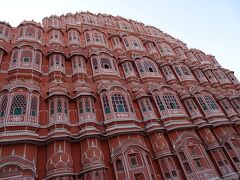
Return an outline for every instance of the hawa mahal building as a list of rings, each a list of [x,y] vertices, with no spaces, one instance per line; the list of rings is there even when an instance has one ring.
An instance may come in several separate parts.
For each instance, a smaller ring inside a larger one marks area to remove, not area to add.
[[[51,180],[169,180],[178,180],[182,179],[193,180],[240,179],[240,83],[231,71],[222,67],[212,55],[208,55],[197,49],[189,49],[186,44],[154,27],[145,25],[135,21],[109,15],[82,12],[80,13],[46,17],[42,20],[42,25],[33,21],[24,21],[17,27],[13,27],[5,22],[0,22],[0,180],[7,180]]]

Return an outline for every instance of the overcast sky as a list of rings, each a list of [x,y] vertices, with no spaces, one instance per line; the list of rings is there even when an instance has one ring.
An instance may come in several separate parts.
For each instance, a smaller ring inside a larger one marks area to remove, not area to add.
[[[4,20],[16,27],[22,20],[34,20],[40,23],[43,18],[52,14],[61,15],[69,12],[74,13],[77,11],[89,11],[93,13],[104,13],[114,15],[114,16],[119,15],[126,18],[136,20],[148,25],[152,25],[169,34],[181,40],[187,44],[189,48],[196,48],[200,49],[206,53],[214,55],[223,67],[234,71],[239,80],[240,78],[240,0],[37,0],[7,0],[1,1],[0,8],[0,20]]]

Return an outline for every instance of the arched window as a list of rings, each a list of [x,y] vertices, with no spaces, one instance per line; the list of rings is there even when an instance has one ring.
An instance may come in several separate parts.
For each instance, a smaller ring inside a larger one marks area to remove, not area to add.
[[[180,109],[180,108],[176,99],[174,95],[170,93],[166,93],[163,95],[163,99],[168,109]]]
[[[94,75],[105,74],[119,75],[118,72],[117,66],[115,61],[116,60],[111,57],[107,55],[103,55],[105,54],[94,57],[91,59],[92,63],[93,73]]]
[[[0,105],[0,118],[4,118],[6,114],[7,105],[8,101],[8,96],[7,95],[3,95],[1,96]]]
[[[175,54],[170,45],[164,42],[160,43],[158,43],[157,46],[159,50],[162,57],[171,56],[175,56]]]
[[[113,36],[111,39],[112,45],[114,50],[115,49],[119,49],[117,48],[121,49],[122,47],[122,45],[119,37],[117,36]]]
[[[137,68],[140,75],[140,77],[161,77],[161,75],[155,62],[148,58],[145,57],[140,60],[137,60],[136,63]]]
[[[84,120],[86,121],[86,120],[90,121],[91,120],[95,120],[95,114],[93,98],[89,96],[82,96],[76,101],[78,102],[78,106],[79,120],[80,122]]]
[[[164,87],[161,90],[157,90],[157,89],[152,92],[155,102],[161,115],[162,120],[163,119],[166,118],[170,116],[174,117],[177,116],[186,116],[186,113],[182,107],[178,98],[176,94],[170,89]]]
[[[205,99],[207,103],[211,110],[212,109],[214,110],[219,108],[217,106],[216,103],[211,96],[207,95],[206,94]]]
[[[111,98],[112,100],[112,101],[114,112],[126,112],[130,111],[128,109],[127,103],[126,105],[125,97],[123,95],[119,94],[114,94],[114,96],[113,94]]]
[[[115,86],[114,89],[110,90],[108,93],[106,92],[101,93],[102,105],[104,112],[104,116],[106,120],[106,121],[114,119],[122,120],[129,119],[134,119],[136,118],[134,109],[132,103],[130,95],[124,90],[119,86]]]
[[[191,174],[192,172],[192,168],[191,168],[187,159],[184,153],[185,152],[179,152],[179,156],[182,163],[185,171],[187,174]]]
[[[38,101],[37,97],[32,97],[31,100],[30,112],[30,116],[37,117],[38,102]]]
[[[156,95],[155,97],[157,102],[158,108],[159,106],[160,111],[164,111],[165,109],[165,108],[159,95]]]
[[[200,83],[207,82],[208,82],[207,78],[206,78],[201,69],[196,69],[192,71],[194,72],[194,73]]]
[[[79,73],[83,73],[86,74],[85,59],[81,56],[74,56],[71,58],[73,70],[73,74]]]
[[[52,29],[49,33],[49,42],[50,44],[55,43],[62,44],[62,32],[60,30],[56,29]]]
[[[235,139],[230,139],[226,142],[224,143],[226,144],[224,144],[227,151],[227,152],[231,158],[234,163],[239,164],[240,162],[240,157],[238,151],[239,153],[239,148],[240,148],[239,144],[239,140]]]
[[[177,170],[175,166],[173,158],[170,156],[165,157],[161,158],[161,160],[159,160],[159,163],[163,174],[166,179],[169,179],[174,178],[179,176],[177,172]]]
[[[210,83],[213,84],[218,83],[218,81],[214,75],[213,74],[211,70],[207,70],[204,72]]]
[[[60,123],[67,122],[68,120],[68,100],[64,97],[53,97],[53,98],[49,100],[49,122],[52,123]]]
[[[200,175],[198,176],[203,176],[206,171],[208,171],[208,174],[206,178],[210,179],[215,177],[217,176],[213,168],[209,158],[205,150],[201,144],[196,140],[188,140],[190,141],[185,141],[183,145],[182,143],[182,148],[180,148],[178,153],[178,157],[183,168],[186,176],[189,178],[197,175],[196,174]]]
[[[110,107],[108,99],[109,98],[105,95],[104,94],[102,98],[103,102],[104,110],[105,114],[107,114],[111,113]]]
[[[63,55],[61,54],[53,53],[55,54],[51,54],[49,58],[50,70],[50,72],[55,71],[61,71],[65,73],[65,59]]]
[[[122,63],[122,68],[123,66],[124,73],[126,77],[127,78],[131,76],[135,76],[136,75],[132,66],[132,63],[128,61],[126,61]]]
[[[156,72],[157,72],[157,70],[154,64],[152,63],[154,62],[148,61],[144,61],[143,63],[146,71],[151,72],[149,73]]]
[[[196,97],[201,107],[205,114],[205,115],[209,116],[213,116],[217,114],[220,115],[224,115],[222,111],[218,106],[216,102],[210,94],[204,93],[202,94],[197,94]]]
[[[85,38],[87,47],[89,45],[98,45],[105,46],[106,48],[107,44],[105,35],[101,32],[97,31],[87,31],[89,32],[85,32]]]
[[[41,71],[41,68],[42,54],[40,51],[36,50],[29,46],[23,46],[18,49],[17,48],[13,50],[11,60],[11,64],[10,69],[20,68],[23,69],[33,69],[39,71]]]
[[[202,115],[199,110],[197,106],[192,98],[187,98],[189,99],[185,99],[184,102],[186,106],[189,113],[190,113],[191,117],[195,117],[198,116],[202,117]]]
[[[15,116],[19,115],[23,115],[26,114],[27,101],[26,96],[26,95],[21,94],[19,95],[15,95],[12,99],[10,111],[10,115],[15,115]]]
[[[152,119],[156,118],[155,114],[153,110],[152,105],[149,98],[145,97],[143,97],[138,100],[138,101],[141,111],[143,115],[144,120]]]
[[[41,27],[29,24],[25,24],[27,25],[20,25],[20,27],[18,29],[18,40],[22,40],[22,39],[24,40],[37,41],[41,43],[42,39],[42,37],[43,31]]]
[[[112,69],[112,68],[111,64],[109,60],[105,58],[101,58],[100,62],[101,64],[101,68],[108,69]]]
[[[138,147],[131,144],[131,141],[129,145],[130,146],[132,147],[121,147],[126,150],[125,151],[120,153],[118,158],[114,160],[114,166],[116,173],[117,179],[122,179],[120,178],[127,179],[140,179],[138,180],[152,179],[156,179],[154,170],[150,157],[146,151],[141,148]],[[125,143],[120,141],[120,146]],[[130,168],[125,168],[125,167],[129,167]],[[119,152],[121,151],[116,151]]]
[[[128,36],[126,37],[123,38],[124,45],[125,43],[126,50],[130,51],[131,50],[138,50],[142,51],[144,50],[140,39],[138,37],[134,36]]]
[[[80,35],[78,31],[74,29],[70,29],[68,32],[68,36],[69,44],[80,44]]]
[[[124,169],[123,166],[122,160],[118,159],[117,158],[116,163],[117,171],[122,171]]]

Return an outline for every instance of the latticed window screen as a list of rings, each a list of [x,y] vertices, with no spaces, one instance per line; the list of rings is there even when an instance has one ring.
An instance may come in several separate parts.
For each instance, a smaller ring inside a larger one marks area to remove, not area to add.
[[[188,76],[190,75],[189,69],[185,66],[181,66],[181,68],[184,74]]]
[[[152,64],[154,63],[148,60],[146,60],[143,62],[145,70],[148,72],[157,72],[157,70],[154,64]]]
[[[200,78],[204,77],[203,72],[199,69],[195,70],[195,73],[198,78]]]
[[[82,100],[81,98],[78,102],[79,113],[82,114],[83,112],[83,105]]]
[[[0,117],[4,117],[6,113],[6,111],[8,100],[8,96],[6,95],[4,96],[3,96],[0,103],[1,103],[0,106]]]
[[[85,98],[85,111],[87,112],[91,112],[90,107],[90,103],[88,98]]]
[[[92,108],[92,113],[96,112],[95,111],[94,108],[94,104],[93,99],[90,99],[91,104]]]
[[[199,95],[198,100],[204,111],[205,109],[205,111],[208,110],[208,108],[204,101],[203,102],[202,96],[201,98]]]
[[[62,112],[62,106],[61,99],[59,97],[57,100],[57,112],[60,113]]]
[[[67,114],[68,114],[68,102],[65,98],[64,103],[64,113]]]
[[[31,100],[30,115],[36,117],[37,115],[38,100],[37,97],[32,97]]]
[[[101,58],[100,62],[101,64],[101,68],[108,69],[112,69],[112,66],[110,60],[105,58]]]
[[[113,106],[114,112],[128,112],[128,109],[124,96],[120,94],[114,94],[113,96],[112,94],[112,98],[111,96]]]
[[[221,103],[223,107],[225,110],[232,109],[232,108],[228,101],[226,99],[222,101],[221,102]]]
[[[132,103],[130,96],[128,98],[128,102],[130,109],[131,113],[134,113],[134,111]]]
[[[186,104],[189,110],[197,110],[197,108],[195,102],[194,103],[193,99],[188,99],[186,102]]]
[[[141,73],[139,74],[144,74],[144,70],[140,61],[137,61],[136,64],[137,67],[139,72]]]
[[[175,70],[178,75],[181,76],[182,74],[178,67],[175,67]]]
[[[108,99],[106,95],[105,95],[102,97],[103,101],[104,110],[106,114],[111,113],[111,112]]]
[[[142,110],[142,112],[146,112],[147,111],[145,105],[143,101],[143,100],[144,99],[140,100],[140,106]]]
[[[160,110],[161,111],[165,110],[165,108],[163,104],[159,95],[157,95],[155,96],[157,103],[157,104]]]
[[[129,70],[128,65],[127,63],[123,63],[123,68],[126,74],[129,74]]]
[[[238,110],[240,110],[240,103],[238,99],[234,99],[232,102],[233,106]]]
[[[94,69],[98,69],[97,59],[95,58],[92,59],[92,64]]]
[[[13,115],[19,115],[26,114],[26,109],[27,103],[26,96],[24,95],[15,95],[12,100],[12,102],[10,110],[10,114]]]
[[[207,103],[211,110],[212,109],[215,110],[213,109],[218,109],[218,108],[215,102],[211,96],[207,95],[206,94],[205,99]]]
[[[151,103],[149,99],[146,99],[146,102],[148,110],[151,111],[152,110]]]
[[[52,99],[50,102],[50,113],[51,115],[54,114],[54,101]]]
[[[180,109],[180,108],[176,99],[174,95],[169,93],[165,93],[163,96],[163,99],[168,109]]]

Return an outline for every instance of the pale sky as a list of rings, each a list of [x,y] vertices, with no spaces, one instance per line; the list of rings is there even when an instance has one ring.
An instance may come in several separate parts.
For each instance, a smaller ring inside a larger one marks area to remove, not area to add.
[[[74,13],[77,11],[89,11],[93,13],[104,13],[114,15],[114,16],[119,15],[125,18],[142,22],[147,25],[152,25],[169,34],[181,40],[187,44],[189,48],[197,48],[208,54],[214,55],[221,65],[225,68],[235,71],[236,76],[240,81],[240,1],[238,0],[38,0],[7,0],[1,1],[0,8],[0,20],[9,22],[13,26],[15,27],[24,20],[33,20],[40,23],[43,18],[52,14],[61,15],[69,12]]]

